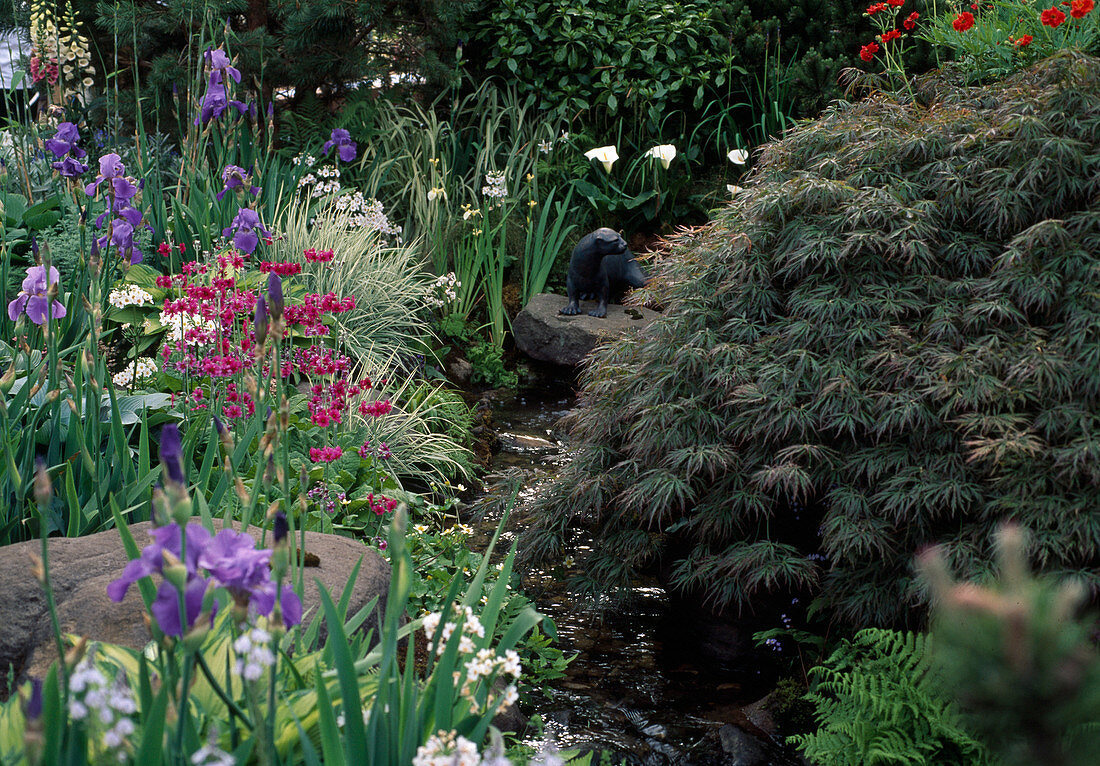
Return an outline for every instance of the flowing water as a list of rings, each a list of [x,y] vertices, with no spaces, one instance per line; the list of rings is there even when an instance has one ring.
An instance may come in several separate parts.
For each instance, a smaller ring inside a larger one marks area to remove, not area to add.
[[[549,699],[535,699],[536,711],[559,746],[611,751],[611,763],[708,765],[737,762],[723,749],[719,731],[725,723],[748,725],[743,707],[763,696],[774,682],[774,667],[756,651],[733,661],[712,649],[716,635],[727,641],[737,628],[724,624],[715,626],[697,614],[685,615],[654,579],[636,582],[629,605],[612,611],[596,611],[564,586],[565,563],[558,568],[525,572],[524,590],[557,625],[558,645],[567,657],[576,654],[565,677],[551,686]],[[536,496],[542,483],[570,458],[568,445],[555,423],[576,403],[570,381],[491,398],[492,414],[501,449],[494,456],[487,484],[499,473],[521,469],[528,475],[520,495],[521,504]],[[486,514],[478,525],[485,541],[500,519]],[[793,763],[779,750],[769,763]],[[514,538],[514,529],[504,532],[505,545]],[[580,543],[577,558],[582,558],[585,545]],[[744,636],[734,636],[744,646]]]

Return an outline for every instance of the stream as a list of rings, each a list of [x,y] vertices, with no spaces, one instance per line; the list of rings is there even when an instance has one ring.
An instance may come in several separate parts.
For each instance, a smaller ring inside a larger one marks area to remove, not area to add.
[[[684,614],[655,579],[638,580],[626,607],[599,612],[564,586],[561,569],[525,571],[524,591],[557,626],[559,648],[568,656],[576,655],[562,678],[551,685],[549,698],[535,697],[535,708],[558,747],[602,750],[611,754],[610,764],[708,766],[720,764],[797,763],[801,761],[754,727],[760,715],[747,705],[765,696],[775,683],[775,665],[762,650],[751,650],[734,662],[707,650],[706,642],[728,641],[729,624],[709,625],[696,614]],[[569,459],[568,443],[556,423],[576,403],[571,379],[512,392],[490,392],[493,426],[500,443],[484,483],[489,486],[504,473],[522,470],[527,476],[518,501],[522,504],[537,496],[541,484]],[[477,522],[474,545],[487,543],[501,517],[486,512]],[[742,750],[762,747],[768,753],[751,760]],[[514,528],[504,530],[502,549],[515,538]],[[744,736],[742,729],[753,731],[763,742]],[[512,517],[523,518],[522,507]],[[575,552],[583,555],[583,541]]]

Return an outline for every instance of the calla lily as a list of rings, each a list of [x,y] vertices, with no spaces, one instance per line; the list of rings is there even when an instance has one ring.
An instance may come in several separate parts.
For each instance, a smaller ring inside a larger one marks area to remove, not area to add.
[[[748,151],[743,149],[733,149],[727,155],[728,159],[733,163],[739,165],[745,164],[749,155]]]
[[[592,149],[586,152],[584,156],[590,160],[595,159],[602,163],[606,172],[610,173],[611,168],[613,164],[619,157],[615,146],[611,145]]]
[[[726,188],[731,195],[735,195],[742,191],[743,187],[731,184],[727,184]]]
[[[665,144],[652,147],[644,155],[658,159],[666,171],[669,167],[671,162],[677,154],[677,150],[675,146],[671,144]]]

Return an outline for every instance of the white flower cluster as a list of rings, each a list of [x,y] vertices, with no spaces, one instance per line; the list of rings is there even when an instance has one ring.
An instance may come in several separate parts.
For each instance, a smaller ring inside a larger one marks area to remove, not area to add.
[[[157,364],[154,359],[148,358],[139,358],[130,362],[126,368],[112,376],[112,380],[117,387],[122,388],[128,388],[133,382],[151,378],[157,373],[158,369]]]
[[[135,725],[131,717],[137,712],[137,703],[121,676],[111,683],[94,664],[90,652],[75,668],[69,680],[69,715],[74,720],[86,720],[90,728],[102,729],[102,741],[107,748],[113,751],[121,762],[128,756],[123,748],[129,736],[135,732]]]
[[[436,278],[429,286],[425,301],[434,308],[442,308],[457,301],[457,288],[461,287],[461,283],[457,278],[454,271]]]
[[[30,33],[33,52],[39,59],[53,60],[57,62],[62,83],[72,85],[78,82],[85,87],[93,87],[95,69],[91,62],[89,41],[78,30],[79,23],[71,0],[66,3],[64,19],[60,29],[54,17],[52,5],[44,0],[35,0],[31,4],[31,16]],[[45,66],[46,62],[42,61],[41,65]]]
[[[481,191],[484,196],[494,199],[499,199],[507,196],[507,190],[505,176],[503,172],[497,171],[492,171],[486,174],[485,179],[486,184]]]
[[[308,154],[300,154],[292,158],[292,164],[296,166],[304,164],[308,167],[313,167],[316,162],[316,157]]]
[[[465,654],[474,654],[477,650],[471,636],[483,638],[485,634],[484,628],[470,606],[457,607],[455,611],[464,616],[459,648],[459,652]],[[425,616],[423,626],[424,631],[428,639],[428,650],[433,651],[433,638],[442,616],[438,611]],[[445,649],[447,643],[458,626],[457,623],[448,621],[443,627],[440,644],[435,650],[437,655],[441,655]]]
[[[447,732],[440,730],[437,734],[430,737],[426,743],[418,748],[416,755],[413,759],[412,766],[479,766],[482,762],[476,745],[470,741],[453,731]]]
[[[500,655],[492,648],[486,647],[479,650],[473,638],[484,639],[486,630],[470,606],[456,606],[455,611],[461,623],[458,651],[464,657],[465,679],[460,671],[454,672],[454,682],[456,686],[461,683],[461,695],[472,703],[472,711],[476,713],[483,709],[477,697],[477,690],[484,681],[484,688],[491,688],[493,681],[500,675],[508,676],[514,681],[518,680],[522,671],[519,655],[511,648]],[[459,627],[459,623],[448,621],[443,625],[438,646],[432,645],[442,617],[440,613],[431,613],[424,617],[423,627],[428,643],[428,651],[441,655]],[[484,702],[485,709],[498,711],[516,703],[518,699],[518,690],[513,682],[497,693],[489,692]]]
[[[136,285],[131,284],[127,284],[119,288],[112,289],[108,298],[108,302],[116,308],[121,309],[131,305],[141,305],[152,304],[153,300],[153,296],[143,289]]]
[[[385,213],[383,203],[373,198],[365,198],[362,192],[356,191],[355,193],[338,197],[334,203],[337,210],[346,211],[350,214],[350,224],[352,228],[366,228],[388,237],[395,237],[397,243],[401,242],[402,227],[394,225],[390,222]]]
[[[478,651],[474,657],[465,663],[467,673],[462,695],[472,699],[474,688],[482,678],[489,682],[499,673],[511,676],[513,680],[518,680],[522,672],[519,655],[513,650],[508,649],[502,657],[489,647]],[[514,683],[506,685],[496,701],[496,710],[502,710],[518,702],[518,689]]]
[[[203,343],[217,332],[217,324],[212,320],[208,320],[198,315],[183,313],[166,314],[161,312],[159,318],[160,324],[169,330],[165,339],[170,342],[180,342],[184,340],[185,332],[196,330],[201,331],[204,337],[197,337],[193,334],[188,338],[187,345],[197,345]]]
[[[257,627],[253,627],[243,633],[234,641],[233,646],[237,655],[236,666],[236,674],[249,681],[257,681],[263,676],[265,669],[272,666],[276,659],[270,648],[271,636],[265,631]]]
[[[309,196],[316,198],[337,194],[341,191],[342,187],[340,180],[340,169],[334,166],[323,166],[316,169],[316,173],[311,172],[299,179],[298,186],[299,190],[312,188]]]
[[[236,762],[235,758],[230,754],[220,749],[212,739],[209,743],[193,753],[190,760],[193,766],[235,766]]]

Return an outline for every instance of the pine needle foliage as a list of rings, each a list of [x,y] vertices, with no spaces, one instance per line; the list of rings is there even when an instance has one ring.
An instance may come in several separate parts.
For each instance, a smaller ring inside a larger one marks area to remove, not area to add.
[[[660,563],[674,587],[703,594],[717,608],[742,608],[772,591],[814,592],[825,612],[858,625],[903,623],[923,599],[909,563],[916,550],[942,543],[956,569],[969,578],[988,574],[988,542],[996,523],[1009,519],[1035,530],[1036,561],[1046,571],[1075,572],[1095,596],[1100,583],[1100,219],[1100,61],[1068,51],[996,85],[968,89],[940,73],[920,81],[916,103],[874,93],[858,103],[840,102],[763,150],[751,183],[711,224],[680,236],[642,297],[666,305],[665,317],[642,332],[597,350],[584,374],[580,405],[568,418],[577,457],[543,493],[525,542],[529,556],[554,560],[578,526],[595,535],[578,586],[599,593],[626,587],[641,568]]]
[[[962,727],[959,713],[936,674],[929,649],[929,639],[926,635],[867,628],[842,645],[821,665],[810,670],[815,683],[807,697],[815,706],[819,729],[814,733],[790,738],[812,762],[826,766],[985,766],[991,762],[983,746]]]

